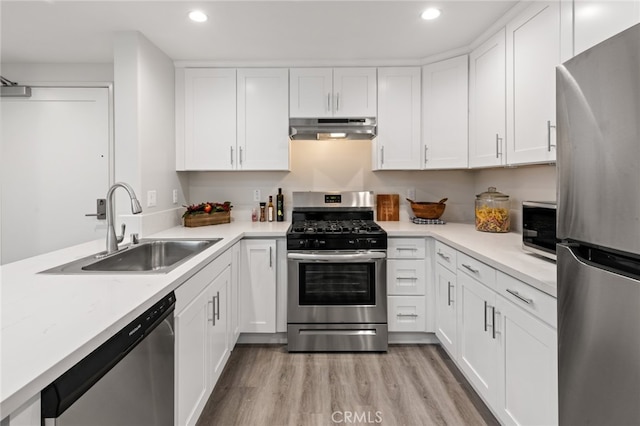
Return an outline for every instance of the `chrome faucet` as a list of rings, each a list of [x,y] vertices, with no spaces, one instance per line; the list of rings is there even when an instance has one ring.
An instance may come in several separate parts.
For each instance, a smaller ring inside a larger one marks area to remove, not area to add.
[[[142,208],[133,189],[129,184],[122,182],[117,182],[110,187],[107,193],[106,199],[107,199],[106,213],[107,227],[106,249],[107,255],[118,251],[118,243],[122,242],[125,234],[126,224],[122,224],[122,236],[116,236],[114,226],[114,219],[113,194],[116,188],[121,187],[127,191],[131,200],[131,210],[133,214],[138,214],[142,212]]]

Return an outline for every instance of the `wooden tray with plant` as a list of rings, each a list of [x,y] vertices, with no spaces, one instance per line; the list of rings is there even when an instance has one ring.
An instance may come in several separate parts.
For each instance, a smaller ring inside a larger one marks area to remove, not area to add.
[[[225,201],[224,203],[208,202],[186,206],[183,206],[187,209],[183,215],[184,223],[184,227],[194,227],[230,223],[230,215],[232,207],[231,202]]]

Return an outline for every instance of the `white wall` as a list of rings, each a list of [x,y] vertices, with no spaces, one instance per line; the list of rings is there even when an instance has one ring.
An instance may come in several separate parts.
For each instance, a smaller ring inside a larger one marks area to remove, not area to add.
[[[118,195],[119,212],[130,227],[127,232],[139,232],[142,237],[178,224],[185,197],[179,177],[175,171],[174,122],[175,113],[174,66],[170,58],[138,32],[122,32],[116,34],[114,41],[115,158],[115,177],[132,185],[143,207],[143,214],[136,216],[129,215],[129,205],[123,193]],[[157,206],[148,207],[147,201],[148,191],[156,191]],[[179,191],[178,203],[173,203],[172,192],[175,188]]]
[[[113,64],[109,63],[90,64],[84,63],[63,63],[59,64],[43,63],[3,63],[0,67],[0,71],[2,76],[20,84],[47,85],[51,85],[69,83],[75,84],[86,83],[107,83],[113,81]]]
[[[499,191],[509,196],[511,204],[511,230],[518,232],[522,232],[521,219],[521,206],[523,201],[556,201],[556,169],[555,165],[538,165],[514,168],[504,168],[479,170],[475,172],[475,194],[487,191],[488,187],[493,186]]]
[[[236,220],[250,220],[251,208],[259,204],[253,201],[253,189],[259,189],[262,194],[262,201],[266,201],[269,195],[276,195],[278,187],[282,187],[285,195],[285,221],[290,220],[291,191],[326,190],[371,190],[376,193],[399,193],[401,201],[401,220],[408,220],[411,210],[405,199],[408,189],[415,189],[416,201],[434,201],[448,197],[447,208],[442,217],[445,221],[473,223],[474,219],[474,207],[475,195],[485,191],[491,185],[511,197],[512,231],[521,232],[521,203],[525,200],[556,200],[556,171],[554,165],[545,165],[495,169],[435,171],[371,171],[370,141],[291,141],[291,172],[184,172],[189,176],[188,203],[196,203],[207,201],[230,201],[235,205],[231,216]]]
[[[416,201],[435,201],[448,197],[447,208],[442,218],[447,221],[462,221],[469,222],[473,220],[473,204],[474,176],[472,171],[371,171],[371,141],[348,140],[344,141],[291,141],[291,172],[189,172],[189,203],[208,201],[232,201],[234,205],[232,216],[235,220],[250,220],[251,208],[259,204],[253,201],[253,189],[261,189],[262,201],[267,201],[269,195],[276,195],[278,187],[282,187],[285,198],[285,221],[289,220],[292,191],[355,190],[371,190],[377,193],[399,193],[401,201],[401,220],[407,220],[412,211],[405,199],[409,188],[414,189]]]

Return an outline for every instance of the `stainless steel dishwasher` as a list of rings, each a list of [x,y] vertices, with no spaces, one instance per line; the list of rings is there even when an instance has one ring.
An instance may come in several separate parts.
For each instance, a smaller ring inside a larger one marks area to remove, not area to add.
[[[173,291],[44,389],[41,394],[43,425],[113,426],[174,425],[174,322],[175,296]]]

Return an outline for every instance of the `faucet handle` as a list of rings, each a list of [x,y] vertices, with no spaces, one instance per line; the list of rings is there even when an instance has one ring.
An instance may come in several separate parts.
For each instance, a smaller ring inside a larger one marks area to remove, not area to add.
[[[117,243],[121,243],[123,240],[125,235],[126,225],[124,222],[121,226],[121,230],[122,234],[120,236],[116,236],[116,239]]]

